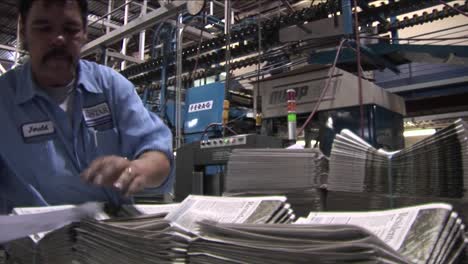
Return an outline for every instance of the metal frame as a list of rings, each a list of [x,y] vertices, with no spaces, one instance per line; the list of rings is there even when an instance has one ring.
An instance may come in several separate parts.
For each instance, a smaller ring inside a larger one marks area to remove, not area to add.
[[[179,149],[182,145],[183,141],[182,140],[182,86],[183,85],[182,80],[182,75],[183,71],[182,67],[183,45],[182,47],[183,39],[184,26],[183,21],[183,15],[179,13],[177,20],[177,40],[176,63],[176,93],[175,112],[176,116],[175,135],[175,149]]]
[[[7,70],[5,69],[1,63],[0,64],[0,75],[1,75],[5,73],[6,73]]]
[[[396,93],[425,89],[443,86],[458,84],[464,83],[468,83],[468,77],[464,76],[465,77],[460,77],[447,79],[443,79],[441,80],[428,82],[420,83],[409,85],[392,88],[386,88],[385,90],[389,92]]]
[[[125,55],[119,52],[117,52],[107,51],[107,56],[113,57],[124,61],[131,62],[139,64],[144,62],[144,61],[134,57]]]
[[[0,49],[2,50],[6,50],[15,52],[17,51],[16,47],[12,46],[11,46],[0,44]],[[25,51],[21,51],[19,52],[23,52]]]
[[[404,118],[404,122],[409,122],[409,121],[413,122],[428,121],[439,120],[455,118],[467,117],[468,115],[468,111],[461,111],[463,112],[458,112],[446,113],[442,114],[428,115],[413,117]]]
[[[82,56],[87,56],[92,54],[96,51],[100,49],[100,47],[105,47],[117,42],[124,38],[140,32],[145,29],[159,22],[170,18],[185,8],[186,1],[175,1],[169,5],[163,6],[152,12],[144,16],[137,18],[126,25],[90,42],[85,45],[82,49]]]

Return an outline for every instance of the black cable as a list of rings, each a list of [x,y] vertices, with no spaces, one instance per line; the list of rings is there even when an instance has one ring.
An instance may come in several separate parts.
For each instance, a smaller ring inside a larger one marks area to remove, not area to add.
[[[464,15],[466,17],[468,17],[468,14],[464,12],[463,11],[458,9],[457,7],[453,6],[451,6],[445,2],[441,0],[439,0],[440,3],[448,7],[449,8],[456,10],[458,13]]]

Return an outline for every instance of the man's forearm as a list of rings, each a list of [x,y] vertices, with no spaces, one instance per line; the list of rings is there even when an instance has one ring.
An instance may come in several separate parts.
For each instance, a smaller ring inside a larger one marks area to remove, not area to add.
[[[151,187],[157,187],[161,185],[168,176],[170,171],[170,162],[165,154],[161,152],[157,151],[147,151],[141,155],[135,160],[131,161],[130,166],[132,171],[136,177],[143,177],[142,182],[144,188]]]

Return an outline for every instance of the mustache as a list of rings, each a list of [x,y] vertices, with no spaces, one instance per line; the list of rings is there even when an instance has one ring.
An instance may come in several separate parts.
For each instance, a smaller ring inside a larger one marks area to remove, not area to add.
[[[59,48],[55,48],[51,50],[43,57],[42,62],[44,63],[51,59],[56,58],[64,58],[70,62],[71,64],[73,61],[72,57],[65,49]]]

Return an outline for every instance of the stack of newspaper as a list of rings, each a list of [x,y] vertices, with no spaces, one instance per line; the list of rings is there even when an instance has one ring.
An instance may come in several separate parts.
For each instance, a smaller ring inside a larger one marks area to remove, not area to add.
[[[187,249],[192,240],[199,233],[199,221],[207,220],[222,223],[256,224],[273,223],[291,223],[294,219],[285,197],[277,196],[241,198],[192,196],[188,197],[180,204],[174,207],[166,207],[167,211],[160,211],[156,214],[137,217],[100,221],[82,221],[76,230],[77,240],[75,247],[79,261],[84,264],[89,263],[137,263],[141,264],[148,263],[186,263]],[[159,210],[155,208],[144,209],[140,211],[150,210],[153,212]]]
[[[74,256],[72,248],[74,244],[72,233],[72,225],[69,225],[53,231],[40,234],[34,234],[27,238],[15,240],[9,243],[8,248],[8,252],[12,261],[20,264],[33,263],[41,263],[60,264],[64,263],[71,264]]]
[[[390,158],[391,153],[376,149],[359,137],[348,130],[344,129],[337,135],[334,140],[330,157],[330,168],[327,189],[334,191],[367,192],[384,193],[388,192],[391,184],[390,171]]]
[[[177,209],[168,214],[165,218],[174,224],[189,231],[196,233],[198,228],[197,221],[207,220],[222,223],[247,223],[251,224],[266,223],[292,223],[295,219],[295,217],[290,209],[290,205],[286,201],[286,197],[282,196],[243,197],[227,197],[205,196],[190,195],[181,203]]]
[[[330,170],[328,180],[328,192],[327,210],[353,210],[357,208],[364,210],[416,204],[420,202],[454,200],[459,199],[454,203],[464,216],[468,216],[468,210],[465,192],[468,188],[468,125],[463,121],[458,119],[455,123],[439,131],[432,136],[427,138],[408,148],[395,152],[388,152],[376,149],[348,130],[344,130],[335,138],[330,158]],[[355,196],[349,193],[358,193]]]
[[[64,263],[71,263],[73,259],[73,252],[72,248],[74,244],[73,233],[74,222],[79,220],[86,215],[91,216],[97,219],[105,219],[109,217],[102,211],[100,204],[91,204],[80,206],[66,205],[62,206],[32,207],[14,208],[12,213],[24,219],[22,223],[16,221],[16,226],[12,226],[9,232],[14,233],[16,228],[18,233],[28,232],[27,229],[34,230],[40,229],[46,232],[35,233],[26,237],[17,239],[9,242],[7,246],[9,255],[12,261],[20,264],[33,263],[63,264]],[[28,219],[29,215],[37,216],[42,214],[43,218],[32,217]],[[45,228],[57,228],[50,232]],[[7,230],[2,230],[2,236]],[[36,222],[40,220],[44,222]]]
[[[392,252],[391,248],[363,228],[349,225],[329,225],[325,226],[311,225],[268,225],[224,224],[206,222],[202,223],[201,236],[192,242],[188,251],[189,263],[210,263],[214,264],[231,263],[246,263],[257,264],[270,263],[274,264],[295,263],[376,263],[380,260],[388,260],[380,263],[407,263],[400,257]]]
[[[464,250],[468,241],[465,234],[465,226],[460,218],[451,205],[440,203],[422,205],[391,210],[367,212],[355,213],[357,212],[321,213],[311,212],[307,218],[299,218],[296,223],[299,224],[345,224],[358,226],[368,230],[380,239],[401,257],[405,259],[405,263],[454,263]]]
[[[324,155],[317,149],[236,149],[232,151],[229,159],[224,184],[224,191],[223,195],[228,196],[281,195],[287,196],[289,202],[297,214],[301,215],[312,210],[323,210],[323,190],[319,189],[325,186],[327,180],[328,166],[328,162]]]
[[[225,192],[231,192],[261,191],[282,190],[292,190],[308,188],[318,188],[326,183],[326,161],[322,153],[317,149],[234,149],[231,154],[228,162],[227,173],[225,179]]]
[[[170,223],[160,215],[155,215],[118,219],[119,220],[93,221],[89,220],[81,222],[79,227],[75,229],[77,234],[77,242],[75,246],[76,252],[76,259],[81,263],[116,263],[114,264],[124,263],[128,264],[135,263],[160,263],[185,262],[185,248],[190,238],[181,230],[171,227]]]
[[[354,212],[310,212],[308,216],[295,221],[291,210],[284,196],[247,197],[243,198],[189,196],[181,204],[165,205],[134,206],[131,210],[137,210],[143,214],[135,217],[101,220],[83,220],[41,235],[31,235],[35,239],[42,237],[39,242],[28,247],[14,247],[9,249],[17,263],[78,263],[82,264],[181,263],[311,263],[407,263],[452,263],[458,259],[466,244],[465,226],[459,216],[450,205],[438,203],[391,210],[360,213]],[[41,222],[35,213],[27,229],[44,231],[44,225],[56,225],[57,219],[44,218]],[[4,227],[12,219],[18,216],[6,216],[0,219],[0,226]],[[8,230],[2,229],[0,241],[8,241]],[[55,214],[69,224],[68,212]],[[17,230],[22,234],[25,230]]]
[[[463,120],[457,120],[451,125],[438,131],[434,135],[423,140],[406,149],[401,150],[392,157],[392,173],[395,181],[399,183],[400,193],[410,193],[416,196],[433,196],[457,198],[464,197],[465,191],[468,187],[468,126]]]
[[[393,210],[362,213],[319,213],[313,212],[306,218],[301,218],[293,225],[273,225],[227,224],[208,222],[202,222],[199,235],[190,245],[188,251],[190,263],[311,263],[379,263],[453,263],[463,250],[466,242],[463,225],[457,215],[448,204],[429,204],[424,206],[411,207]]]

